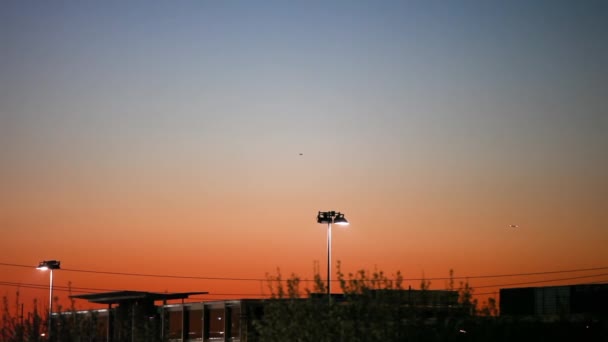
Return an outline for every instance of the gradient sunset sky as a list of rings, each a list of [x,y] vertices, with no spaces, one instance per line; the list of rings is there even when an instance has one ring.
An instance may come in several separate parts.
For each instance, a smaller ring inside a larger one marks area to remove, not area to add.
[[[183,280],[76,272],[82,270],[209,277],[262,279],[278,267],[286,277],[293,272],[310,279],[316,260],[325,274],[327,227],[316,223],[317,210],[343,211],[351,226],[333,229],[333,260],[341,260],[345,271],[377,268],[391,274],[399,270],[408,278],[447,276],[450,268],[459,276],[608,267],[608,1],[9,1],[0,1],[0,263],[33,267],[0,266],[0,296],[19,289],[6,283],[48,285],[48,275],[32,268],[43,259],[59,259],[65,269],[56,273],[56,286],[153,291],[204,291],[220,294],[261,294],[260,281]],[[22,287],[22,295],[47,300],[48,292]],[[608,281],[608,269],[601,276],[565,282]],[[475,285],[510,283],[508,279],[491,279]],[[430,289],[444,289],[444,281],[434,281]]]

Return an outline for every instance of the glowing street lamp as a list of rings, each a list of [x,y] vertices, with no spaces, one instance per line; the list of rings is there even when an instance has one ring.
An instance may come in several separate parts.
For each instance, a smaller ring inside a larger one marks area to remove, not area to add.
[[[344,225],[344,226],[349,224],[344,215],[339,212],[331,211],[324,212],[318,211],[317,222],[322,224],[327,223],[328,227],[327,240],[327,248],[328,252],[327,261],[327,293],[329,298],[331,298],[331,224]]]
[[[52,320],[52,313],[53,291],[53,270],[60,269],[60,261],[54,260],[46,260],[40,262],[37,268],[39,270],[44,270],[42,271],[50,270],[50,284],[49,307],[48,330],[47,336],[49,341],[51,340]]]

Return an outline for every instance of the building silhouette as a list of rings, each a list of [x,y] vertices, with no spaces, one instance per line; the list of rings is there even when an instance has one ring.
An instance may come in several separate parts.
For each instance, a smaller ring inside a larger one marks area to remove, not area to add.
[[[587,317],[604,317],[608,316],[608,284],[585,284],[577,285],[500,289],[500,314],[510,316],[531,316],[542,317],[547,319]]]

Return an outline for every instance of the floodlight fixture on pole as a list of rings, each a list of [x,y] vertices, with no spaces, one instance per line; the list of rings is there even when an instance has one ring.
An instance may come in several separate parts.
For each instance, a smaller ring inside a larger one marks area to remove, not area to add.
[[[52,313],[53,291],[53,270],[60,269],[60,261],[54,260],[46,260],[40,262],[37,268],[39,270],[44,270],[42,271],[50,270],[50,281],[49,304],[49,309],[48,326],[47,337],[49,341],[51,341],[52,319]]]
[[[318,211],[317,222],[323,224],[328,224],[327,243],[327,249],[328,253],[327,258],[327,291],[328,297],[331,301],[331,225],[332,223],[345,226],[349,224],[342,213],[333,211],[325,211],[327,212]]]

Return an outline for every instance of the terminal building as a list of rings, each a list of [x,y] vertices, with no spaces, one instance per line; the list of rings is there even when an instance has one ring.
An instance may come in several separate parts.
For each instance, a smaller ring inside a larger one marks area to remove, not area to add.
[[[553,286],[543,287],[512,288],[500,290],[500,314],[508,316],[532,316],[548,318],[568,317],[575,318],[578,316],[608,316],[608,284],[584,284],[580,285]]]
[[[194,302],[185,302],[190,295],[206,294],[206,292],[160,293],[133,291],[113,292],[76,295],[71,298],[86,300],[93,303],[107,305],[106,309],[85,311],[76,313],[86,318],[86,334],[93,337],[93,341],[160,341],[183,342],[190,341],[213,342],[253,342],[257,341],[254,322],[263,318],[265,307],[272,300],[266,299],[247,299]],[[546,320],[604,318],[608,317],[608,284],[588,284],[578,285],[500,289],[500,315],[508,317],[532,317]],[[425,290],[410,290],[375,290],[370,293],[379,299],[415,310],[417,316],[424,318],[437,317],[441,315],[460,316],[469,314],[458,302],[458,291]],[[54,320],[63,319],[56,323],[69,325],[69,319],[73,312],[54,314]],[[340,294],[333,294],[333,301],[340,305],[349,305],[350,298]],[[311,298],[325,298],[323,294],[311,294]]]
[[[85,311],[76,313],[87,317],[89,330],[87,335],[94,335],[96,341],[110,341],[114,342],[131,341],[161,341],[182,342],[190,341],[213,342],[248,342],[257,341],[253,322],[263,318],[265,305],[270,301],[266,299],[247,299],[194,302],[184,303],[190,295],[206,294],[206,292],[160,293],[133,291],[119,291],[117,292],[99,293],[70,296],[75,299],[83,299],[92,303],[108,305],[107,309]],[[458,296],[457,291],[428,290],[424,291],[408,289],[399,291],[389,290],[373,291],[374,296],[390,298],[390,295],[400,296],[404,305],[412,308],[424,316],[440,313],[457,312]],[[334,302],[347,305],[350,300],[339,294],[332,294]],[[326,294],[312,294],[311,298],[325,298]],[[167,303],[171,300],[181,300],[181,303]],[[74,313],[68,312],[59,315],[67,316]]]
[[[183,303],[190,295],[206,294],[208,292],[158,293],[135,291],[119,291],[115,292],[75,295],[71,298],[87,300],[92,303],[109,305],[107,309],[85,311],[76,313],[88,316],[92,328],[90,334],[96,335],[96,340],[103,341],[227,341],[235,342],[252,340],[246,337],[251,334],[253,320],[262,315],[264,300],[252,299],[231,300],[190,303]],[[167,304],[168,300],[182,300],[180,304]],[[73,313],[64,313],[68,315]]]
[[[134,291],[113,292],[76,295],[70,297],[108,306],[106,309],[52,314],[57,330],[56,337],[61,338],[61,327],[69,327],[72,322],[80,322],[80,332],[89,337],[89,341],[109,341],[113,342],[142,341],[184,342],[189,341],[214,342],[257,342],[255,322],[262,320],[268,304],[277,299],[247,299],[186,302],[189,296],[204,294],[208,292],[159,293]],[[576,285],[500,289],[500,315],[507,317],[531,317],[545,320],[568,319],[606,319],[608,315],[608,284]],[[377,300],[390,305],[401,305],[419,318],[430,319],[441,317],[462,317],[472,314],[458,303],[458,292],[437,290],[410,290],[372,290],[369,294]],[[332,294],[333,302],[339,305],[348,305],[358,297]],[[310,298],[326,305],[325,294],[311,294]],[[84,319],[74,320],[74,313]]]

